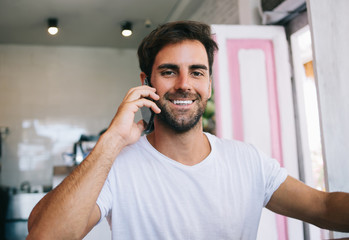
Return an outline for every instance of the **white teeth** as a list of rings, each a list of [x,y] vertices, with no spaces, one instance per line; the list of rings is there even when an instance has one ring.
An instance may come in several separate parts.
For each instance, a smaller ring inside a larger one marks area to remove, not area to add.
[[[188,105],[193,103],[193,101],[191,100],[174,100],[173,103],[177,105]]]

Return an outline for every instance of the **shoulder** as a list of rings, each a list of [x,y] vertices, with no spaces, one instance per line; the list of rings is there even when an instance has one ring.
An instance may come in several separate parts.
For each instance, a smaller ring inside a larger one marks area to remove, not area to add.
[[[259,155],[260,151],[255,147],[251,144],[236,140],[230,139],[220,138],[211,134],[207,133],[205,133],[209,140],[212,148],[216,150],[220,153],[225,153],[243,155],[248,156],[259,157]]]
[[[145,136],[141,136],[141,138],[136,142],[123,148],[116,158],[115,159],[112,168],[113,170],[116,167],[120,168],[121,166],[128,165],[132,165],[138,163],[147,156],[148,156],[147,151],[149,151],[148,147],[146,143]]]
[[[148,149],[149,148],[148,144],[149,145],[148,141],[146,140],[146,136],[144,135],[145,136],[141,136],[139,140],[132,144],[125,147],[120,153],[118,157],[120,156],[132,154],[138,154],[136,153],[141,152]]]
[[[278,160],[274,159],[258,149],[258,148],[251,144],[235,140],[220,138],[210,134],[206,134],[210,142],[212,149],[213,155],[217,158],[222,159],[222,160],[243,168],[249,169],[249,171],[254,171],[255,173],[259,173],[268,172],[272,169],[276,169],[280,167]]]

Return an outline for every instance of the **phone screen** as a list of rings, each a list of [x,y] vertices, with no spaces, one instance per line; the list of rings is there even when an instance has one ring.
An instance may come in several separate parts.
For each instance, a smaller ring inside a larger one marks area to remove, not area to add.
[[[154,129],[154,124],[153,122],[155,113],[149,108],[147,107],[141,107],[141,113],[143,120],[143,121],[145,125],[145,129],[143,132],[143,134],[147,134],[151,133]],[[144,85],[146,85],[151,86],[149,81],[147,76],[147,78],[145,78]]]

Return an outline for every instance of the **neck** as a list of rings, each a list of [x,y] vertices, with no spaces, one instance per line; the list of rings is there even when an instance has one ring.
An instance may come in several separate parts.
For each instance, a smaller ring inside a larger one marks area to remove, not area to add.
[[[155,128],[154,132],[148,135],[147,138],[151,145],[160,152],[166,156],[185,165],[193,166],[199,163],[205,159],[211,151],[211,147],[209,142],[205,134],[203,133],[201,120],[197,125],[188,131],[183,133],[178,133],[166,126],[156,121],[155,124]]]

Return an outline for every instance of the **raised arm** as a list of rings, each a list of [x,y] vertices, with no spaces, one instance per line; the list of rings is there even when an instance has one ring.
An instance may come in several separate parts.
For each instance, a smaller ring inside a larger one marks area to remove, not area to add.
[[[349,232],[349,194],[342,192],[335,192],[329,193],[316,190],[289,176],[285,181],[273,195],[266,207],[271,210],[277,213],[304,221],[325,229],[344,232]]]
[[[144,128],[142,121],[135,123],[133,118],[140,107],[145,106],[152,108],[154,112],[159,113],[160,109],[151,101],[144,98],[147,97],[157,100],[159,95],[155,94],[155,89],[145,86],[141,86],[132,89],[127,93],[108,129],[99,139],[94,148],[88,156],[62,183],[49,193],[36,205],[31,214],[28,221],[28,229],[29,231],[28,240],[51,239],[81,239],[90,231],[100,218],[100,212],[98,207],[96,201],[106,179],[112,165],[116,157],[124,147],[138,140]]]

